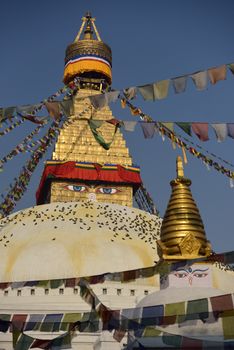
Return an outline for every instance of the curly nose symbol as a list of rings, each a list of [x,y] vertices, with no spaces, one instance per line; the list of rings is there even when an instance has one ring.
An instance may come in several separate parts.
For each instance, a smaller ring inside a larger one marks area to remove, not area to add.
[[[88,199],[92,201],[96,201],[96,194],[94,193],[89,193],[88,195]]]
[[[192,285],[192,283],[193,277],[191,276],[189,276],[188,281],[189,279],[189,284]]]

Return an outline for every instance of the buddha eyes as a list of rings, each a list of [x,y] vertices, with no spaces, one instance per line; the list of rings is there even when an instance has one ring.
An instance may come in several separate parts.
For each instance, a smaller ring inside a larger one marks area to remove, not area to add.
[[[209,274],[207,273],[194,273],[193,276],[198,278],[202,278],[207,276]]]
[[[191,273],[193,277],[199,278],[203,278],[207,276],[209,274],[205,272],[197,272],[195,271]],[[174,276],[178,278],[183,278],[187,277],[190,273],[188,273],[184,271],[185,272],[176,272],[175,271]]]
[[[80,185],[69,185],[64,187],[71,191],[80,192],[85,192],[87,190],[86,186]]]
[[[97,192],[105,194],[114,194],[118,192],[119,191],[115,188],[109,187],[99,187],[101,188],[97,188]]]
[[[178,278],[183,278],[187,277],[188,274],[184,272],[177,272],[173,274]]]
[[[73,184],[75,185],[67,185],[63,187],[71,191],[78,192],[87,192],[92,191],[96,193],[100,193],[110,195],[114,194],[120,191],[117,188],[105,186],[106,187],[99,187],[93,188],[88,186],[82,185],[77,185]]]

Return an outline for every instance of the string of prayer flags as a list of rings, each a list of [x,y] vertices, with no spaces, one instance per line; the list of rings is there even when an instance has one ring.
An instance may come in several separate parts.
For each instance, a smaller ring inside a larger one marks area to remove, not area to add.
[[[11,151],[5,156],[1,159],[0,160],[0,170],[2,171],[3,164],[10,160],[15,156],[23,152],[27,152],[32,150],[30,149],[33,148],[39,143],[41,146],[42,142],[40,140],[35,143],[34,142],[30,143],[28,142],[31,141],[34,136],[38,134],[44,125],[39,125],[39,126],[23,139],[20,144],[19,144]]]
[[[9,215],[15,206],[17,201],[19,201],[25,192],[30,181],[32,174],[36,168],[40,160],[49,147],[57,136],[59,130],[59,126],[60,120],[55,119],[51,125],[47,133],[40,141],[41,143],[32,155],[31,157],[23,167],[19,176],[15,181],[14,185],[12,185],[10,190],[0,205],[1,212],[5,215]]]
[[[16,122],[12,124],[8,127],[2,131],[0,132],[0,136],[3,136],[7,134],[13,130],[17,127],[24,123],[24,120],[23,119],[19,119],[16,117],[17,118]]]
[[[9,107],[7,108],[0,108],[0,122],[2,122],[8,119],[12,119],[15,116],[16,112],[16,107]]]
[[[208,69],[208,74],[211,84],[215,84],[219,81],[221,80],[225,80],[226,78],[226,65],[224,65],[217,67]]]

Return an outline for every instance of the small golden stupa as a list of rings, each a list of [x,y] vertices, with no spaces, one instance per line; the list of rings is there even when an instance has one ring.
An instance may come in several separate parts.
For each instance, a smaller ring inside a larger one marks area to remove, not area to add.
[[[172,188],[172,192],[162,224],[160,240],[157,242],[159,253],[164,260],[177,260],[196,259],[202,257],[208,257],[211,253],[211,247],[210,243],[206,238],[204,227],[199,211],[190,191],[191,180],[184,177],[183,163],[181,157],[177,157],[177,177],[170,182]]]

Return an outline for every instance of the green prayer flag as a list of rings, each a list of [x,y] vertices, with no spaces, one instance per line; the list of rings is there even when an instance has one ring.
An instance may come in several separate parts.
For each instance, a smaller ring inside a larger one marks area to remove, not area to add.
[[[175,124],[178,126],[186,133],[190,136],[191,136],[191,123],[185,122],[176,122]]]
[[[186,320],[192,320],[200,318],[202,320],[208,317],[208,299],[206,298],[202,299],[200,299],[188,301],[187,308],[186,316]]]
[[[163,333],[162,340],[164,344],[168,345],[172,345],[172,346],[177,348],[179,349],[181,345],[182,337],[179,335],[175,335],[167,333]]]
[[[59,287],[63,284],[64,281],[61,279],[62,280],[58,279],[56,280],[50,280],[50,287],[51,289],[55,289]]]
[[[166,324],[172,324],[176,322],[179,323],[183,322],[185,317],[185,302],[179,302],[175,303],[167,304],[165,306],[165,316],[170,317],[176,316],[173,318],[171,318],[165,321]]]
[[[162,331],[154,328],[155,327],[147,327],[144,329],[143,336],[144,337],[159,337],[161,335]]]
[[[34,340],[33,338],[23,333],[22,333],[17,341],[15,345],[14,350],[26,350],[30,349],[30,347],[32,344]]]
[[[234,310],[229,310],[231,311],[224,311],[222,314],[222,319],[223,335],[225,340],[232,339],[234,339]]]
[[[171,131],[173,132],[174,130],[174,123],[172,122],[164,122],[166,123],[161,123],[161,124]]]
[[[95,130],[100,127],[101,127],[104,122],[105,121],[100,120],[96,120],[90,119],[89,122],[90,127],[94,129]]]
[[[82,318],[82,313],[66,313],[61,323],[60,329],[65,331],[69,330],[71,324],[73,324],[81,320]]]
[[[113,136],[111,141],[107,143],[102,136],[96,129],[100,127],[103,123],[103,121],[95,120],[89,120],[88,122],[94,137],[95,137],[96,140],[104,149],[109,150],[110,147],[114,139],[115,135],[117,131],[118,126],[116,125]]]

